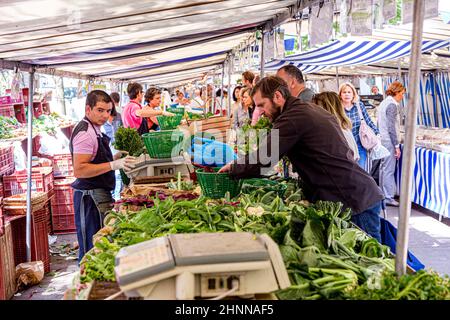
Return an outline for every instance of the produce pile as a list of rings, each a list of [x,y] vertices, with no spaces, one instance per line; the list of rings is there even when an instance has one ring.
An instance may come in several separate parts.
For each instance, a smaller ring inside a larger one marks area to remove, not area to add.
[[[233,199],[212,200],[205,197],[186,199],[155,193],[149,194],[145,200],[152,205],[139,211],[125,210],[110,212],[105,219],[105,226],[94,238],[95,247],[85,255],[81,264],[80,281],[84,283],[94,280],[105,281],[115,281],[114,268],[114,258],[120,248],[155,238],[175,233],[220,232],[239,232],[266,233],[278,244],[292,284],[289,288],[276,292],[279,299],[450,299],[450,286],[448,277],[443,278],[430,271],[420,271],[413,275],[407,275],[398,279],[394,271],[394,257],[388,248],[366,234],[350,222],[350,210],[343,210],[342,204],[322,201],[311,204],[302,199],[302,192],[293,180],[278,179],[278,183],[286,185],[283,197],[279,196],[277,191],[267,191],[262,188],[243,193]]]
[[[1,116],[0,117],[0,139],[8,139],[17,136],[16,130],[22,128],[23,126],[22,124],[18,122],[16,118],[12,118]]]
[[[268,118],[263,115],[253,127],[250,123],[247,123],[237,130],[237,143],[238,153],[242,155],[248,154],[256,150],[259,144],[267,135],[269,131],[272,127],[272,124]]]
[[[196,120],[202,120],[207,119],[214,115],[212,112],[208,112],[205,114],[201,114],[189,112],[185,112],[184,117],[186,119],[195,121]]]
[[[41,132],[46,132],[49,134],[56,134],[57,128],[73,124],[72,121],[62,117],[54,112],[49,115],[42,115],[35,119],[33,119],[33,134],[37,134]],[[26,124],[21,123],[15,118],[9,118],[0,116],[0,139],[6,139],[25,136],[27,135],[27,128]]]

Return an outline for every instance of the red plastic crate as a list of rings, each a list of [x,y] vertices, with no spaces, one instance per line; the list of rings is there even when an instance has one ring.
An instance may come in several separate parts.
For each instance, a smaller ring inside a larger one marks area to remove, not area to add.
[[[22,88],[23,101],[25,106],[28,106],[29,94],[29,88]]]
[[[13,248],[13,244],[11,226],[8,224],[5,228],[5,234],[2,236],[0,236],[0,284],[0,300],[6,300],[12,298],[15,292],[16,286],[14,257]]]
[[[26,123],[27,121],[26,117],[25,108],[24,104],[14,104],[14,111],[16,119],[21,123]]]
[[[13,145],[12,145],[4,147],[0,147],[0,176],[5,175],[9,175],[13,173],[15,169],[14,156],[14,149]]]
[[[53,186],[54,180],[52,172],[52,168],[48,167],[32,167],[32,178],[31,185],[32,191],[40,191],[42,192],[51,191],[53,195]],[[7,176],[3,176],[3,180],[4,196],[7,197],[17,194],[25,193],[27,189],[27,172],[17,172],[12,175]]]
[[[33,114],[35,118],[38,118],[41,114],[42,116],[43,110],[42,103],[40,102],[33,102]]]
[[[9,118],[13,118],[15,115],[14,108],[12,104],[10,105],[0,105],[0,116],[1,116]]]
[[[23,101],[23,91],[20,91],[17,99],[13,99],[10,95],[11,95],[11,89],[6,89],[6,94],[9,95],[9,96],[11,103],[22,103]]]
[[[53,173],[54,177],[73,177],[74,173],[71,154],[54,154],[53,159]]]
[[[43,113],[48,115],[51,114],[50,103],[48,102],[43,102],[42,105],[42,111]]]
[[[60,215],[52,216],[52,222],[53,234],[61,234],[72,233],[76,233],[75,216],[74,214],[67,214],[63,215]]]
[[[3,199],[4,198],[0,197],[0,235],[1,237],[4,233],[4,224],[3,207]]]
[[[0,182],[0,198],[3,198],[4,195],[3,190],[3,185],[1,181]]]
[[[42,217],[38,217],[34,214],[32,215],[31,240],[31,260],[35,261],[39,260],[43,262],[45,272],[50,272],[50,255],[48,243],[48,229],[46,221],[42,221]],[[26,216],[20,216],[19,218],[11,219],[10,221],[12,229],[14,253],[15,266],[26,261]]]

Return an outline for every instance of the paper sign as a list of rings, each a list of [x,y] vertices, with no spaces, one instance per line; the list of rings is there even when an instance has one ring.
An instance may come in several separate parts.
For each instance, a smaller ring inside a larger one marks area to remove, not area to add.
[[[439,13],[438,8],[438,0],[428,0],[426,1],[425,2],[425,14],[424,19],[426,19],[438,17]]]
[[[387,21],[396,17],[396,0],[383,0],[383,16],[385,21]]]
[[[411,23],[413,20],[413,10],[414,0],[403,0],[402,3],[402,24]]]
[[[372,3],[364,0],[352,0],[351,15],[351,32],[352,36],[364,36],[372,34]]]
[[[329,2],[324,4],[321,9],[318,5],[314,7],[313,6],[309,21],[309,25],[310,45],[312,47],[323,43],[328,41],[332,35],[333,13],[333,3]]]

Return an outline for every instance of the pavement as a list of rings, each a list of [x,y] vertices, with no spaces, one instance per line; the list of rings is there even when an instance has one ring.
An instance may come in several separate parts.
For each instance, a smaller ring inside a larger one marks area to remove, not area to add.
[[[444,217],[441,223],[438,219],[438,215],[432,212],[415,205],[413,205],[410,218],[409,249],[425,266],[427,269],[431,268],[442,275],[446,274],[450,274],[450,219]],[[40,284],[29,288],[15,295],[12,300],[62,300],[66,290],[71,284],[75,275],[79,270],[77,259],[78,251],[70,249],[74,242],[76,242],[76,234],[57,235],[56,242],[51,245],[52,256],[51,265],[51,272],[46,274],[44,278]],[[387,207],[387,218],[393,225],[397,227],[399,209],[395,207]]]
[[[76,234],[65,234],[63,235],[56,235],[56,242],[50,245],[51,259],[51,271],[45,274],[44,279],[37,285],[31,287],[21,292],[15,294],[12,300],[62,300],[67,289],[70,286],[75,275],[79,270],[77,259],[78,255],[78,250],[73,250],[73,245],[77,240]]]
[[[442,222],[439,222],[437,214],[421,207],[413,204],[409,221],[409,242],[408,247],[410,252],[414,254],[425,266],[426,269],[432,269],[442,275],[446,274],[450,275],[450,218],[442,218]],[[387,218],[396,228],[398,225],[398,218],[399,208],[387,206]]]

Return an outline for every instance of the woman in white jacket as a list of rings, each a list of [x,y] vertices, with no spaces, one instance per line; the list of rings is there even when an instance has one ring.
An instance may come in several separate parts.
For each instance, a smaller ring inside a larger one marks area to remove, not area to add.
[[[317,94],[313,96],[312,102],[318,105],[329,112],[335,116],[340,126],[348,145],[353,152],[353,157],[355,161],[359,161],[359,154],[357,145],[351,130],[352,126],[350,119],[346,115],[343,107],[339,97],[335,92],[328,91]]]
[[[396,191],[395,173],[396,161],[400,158],[399,135],[399,131],[400,119],[398,111],[399,102],[403,99],[403,96],[406,91],[405,87],[400,82],[394,81],[385,92],[387,96],[377,108],[377,115],[378,127],[380,132],[382,145],[387,148],[391,155],[382,159],[380,170],[380,184],[385,196],[385,201],[387,205],[398,206],[398,202],[394,198]]]

